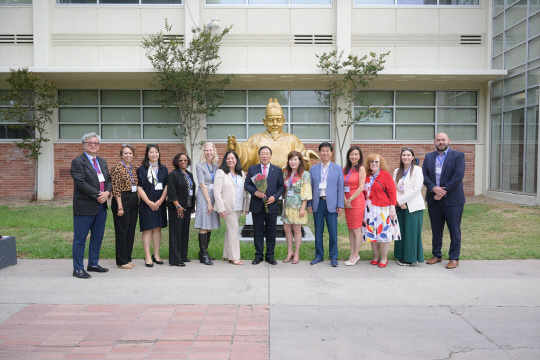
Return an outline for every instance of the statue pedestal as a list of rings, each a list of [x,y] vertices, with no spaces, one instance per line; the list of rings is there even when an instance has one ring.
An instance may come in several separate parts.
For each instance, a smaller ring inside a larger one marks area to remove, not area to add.
[[[16,241],[15,237],[11,236],[0,237],[0,269],[7,268],[5,267],[16,265],[17,263]]]

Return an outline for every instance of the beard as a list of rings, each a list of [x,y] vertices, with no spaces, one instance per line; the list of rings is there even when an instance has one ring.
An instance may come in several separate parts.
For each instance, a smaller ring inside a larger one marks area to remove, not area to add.
[[[281,134],[281,131],[280,130],[277,130],[273,131],[269,131],[269,132],[271,136],[274,141],[278,141],[277,140]]]
[[[447,150],[449,146],[447,145],[443,145],[439,146],[436,146],[436,148],[439,152],[443,152]]]

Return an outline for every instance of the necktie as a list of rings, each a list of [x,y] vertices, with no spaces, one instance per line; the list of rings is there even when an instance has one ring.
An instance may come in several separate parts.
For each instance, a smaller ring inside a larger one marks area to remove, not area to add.
[[[93,161],[93,165],[97,173],[97,174],[101,174],[101,172],[97,162],[97,160],[98,159],[94,158],[91,160]],[[100,192],[103,192],[104,190],[104,182],[99,182],[100,190]]]
[[[263,175],[266,176],[267,176],[267,166],[263,166]]]

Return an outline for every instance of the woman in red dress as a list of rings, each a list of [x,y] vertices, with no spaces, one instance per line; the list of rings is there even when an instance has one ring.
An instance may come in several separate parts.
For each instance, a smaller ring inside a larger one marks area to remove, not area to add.
[[[362,224],[364,215],[365,203],[365,197],[363,193],[366,176],[366,172],[363,163],[363,158],[361,149],[357,146],[352,146],[347,153],[347,162],[343,171],[344,175],[344,192],[345,198],[344,203],[346,220],[349,232],[349,236],[351,251],[349,260],[345,262],[346,267],[356,265],[359,259],[359,252],[362,239]]]

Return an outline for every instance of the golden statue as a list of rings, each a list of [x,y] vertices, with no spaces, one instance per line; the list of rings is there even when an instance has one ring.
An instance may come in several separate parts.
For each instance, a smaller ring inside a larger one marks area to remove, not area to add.
[[[265,117],[262,121],[268,130],[263,133],[252,135],[245,143],[237,143],[234,135],[229,135],[227,142],[227,150],[233,150],[238,154],[243,170],[247,171],[249,167],[259,163],[258,152],[259,148],[266,145],[272,149],[272,156],[271,163],[285,169],[289,152],[295,150],[301,153],[305,158],[306,169],[310,169],[310,159],[317,159],[318,155],[311,150],[306,150],[304,145],[297,136],[283,132],[282,130],[285,120],[281,106],[276,99],[270,98],[266,108]]]

